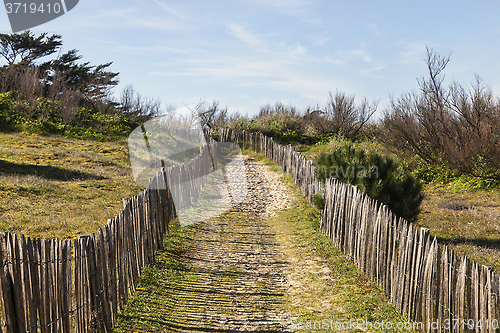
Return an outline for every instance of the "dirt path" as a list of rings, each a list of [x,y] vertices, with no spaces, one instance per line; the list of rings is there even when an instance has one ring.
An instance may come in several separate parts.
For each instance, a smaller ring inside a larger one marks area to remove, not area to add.
[[[268,167],[251,160],[245,160],[249,192],[244,202],[219,217],[177,230],[178,235],[166,245],[164,251],[159,252],[155,265],[145,271],[143,277],[143,285],[129,301],[121,316],[118,332],[293,332],[293,323],[321,318],[344,320],[349,315],[337,298],[338,286],[325,259],[312,250],[310,237],[287,224],[287,219],[276,217],[275,211],[293,207],[293,196],[279,179],[279,175]],[[366,285],[366,281],[357,277],[353,283]],[[339,265],[344,265],[345,259],[342,255]],[[356,289],[348,286],[350,292]]]
[[[287,264],[286,259],[279,249],[279,245],[276,241],[276,235],[263,217],[274,215],[273,208],[287,209],[290,199],[286,190],[265,167],[254,162],[246,161],[248,189],[248,195],[244,201],[222,217],[207,221],[199,225],[195,234],[196,244],[186,255],[191,262],[193,269],[199,273],[200,282],[206,287],[205,298],[200,302],[201,298],[191,305],[195,311],[190,314],[198,326],[211,323],[216,330],[247,332],[266,330],[280,330],[290,322],[290,315],[281,309],[287,285],[284,268]]]

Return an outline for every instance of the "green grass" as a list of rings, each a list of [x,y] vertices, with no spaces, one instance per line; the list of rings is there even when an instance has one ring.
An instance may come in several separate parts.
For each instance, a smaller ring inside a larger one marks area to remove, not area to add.
[[[101,142],[90,140],[71,139],[55,135],[45,136],[36,134],[32,135],[24,133],[0,133],[0,230],[36,237],[68,239],[95,232],[106,223],[107,219],[115,217],[123,207],[122,198],[128,198],[138,194],[140,190],[136,185],[132,176],[126,141]]]
[[[184,318],[179,303],[183,301],[177,297],[177,291],[186,286],[196,283],[196,275],[182,259],[182,255],[193,246],[192,236],[195,231],[194,226],[180,227],[177,219],[169,225],[170,234],[164,240],[164,250],[159,252],[153,264],[145,268],[140,278],[139,284],[134,295],[129,298],[126,308],[120,314],[119,324],[115,331],[124,332],[152,329],[165,326],[166,322],[163,317],[167,315],[175,321]]]

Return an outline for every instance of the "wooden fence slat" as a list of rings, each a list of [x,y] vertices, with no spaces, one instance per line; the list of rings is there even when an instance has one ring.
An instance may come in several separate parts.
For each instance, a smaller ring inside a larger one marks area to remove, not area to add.
[[[407,237],[408,239],[406,243],[405,256],[405,260],[404,273],[405,277],[404,290],[404,295],[403,299],[402,310],[405,315],[408,315],[411,306],[410,302],[413,283],[413,279],[414,279],[412,271],[414,272],[414,267],[413,262],[415,249],[414,244],[416,240],[417,231],[413,224],[409,226]]]
[[[479,289],[480,301],[480,310],[479,317],[481,321],[481,327],[480,332],[488,333],[488,289],[487,291],[488,286],[487,282],[489,273],[489,267],[481,264],[480,269],[481,272]]]
[[[88,331],[92,332],[94,327],[93,322],[93,300],[90,271],[89,262],[89,258],[92,254],[89,250],[89,245],[88,243],[90,236],[85,236],[81,238],[80,246],[81,244],[82,261],[83,299],[83,307],[84,311],[83,314],[84,318],[83,323],[83,333]]]
[[[499,278],[500,277],[495,274],[491,274],[493,275],[492,294],[496,309],[496,312],[492,314],[492,318],[497,321],[492,323],[496,325],[494,326],[492,325],[493,328],[500,323],[498,321],[500,318],[500,282]]]
[[[81,277],[80,263],[81,261],[80,256],[79,243],[79,239],[74,239],[73,242],[74,269],[74,273],[75,279],[73,280],[74,302],[74,307],[75,311],[74,316],[75,333],[81,333],[81,299],[80,284],[81,278],[77,280],[76,276]]]
[[[495,301],[492,295],[493,292],[494,278],[493,270],[491,266],[482,266],[485,270],[486,276],[486,282],[485,286],[487,307],[486,311],[487,323],[487,328],[488,328],[487,332],[493,333],[497,330],[493,328],[495,316],[494,318],[495,310]]]
[[[63,242],[61,250],[61,257],[63,261],[61,267],[62,292],[63,296],[62,303],[62,310],[63,316],[62,323],[63,333],[70,333],[72,324],[71,307],[72,303],[71,274],[71,242],[72,241],[68,240]]]
[[[108,224],[104,227],[103,234],[103,242],[105,261],[106,276],[105,280],[108,288],[107,305],[110,310],[110,316],[111,326],[116,325],[117,315],[117,310],[116,306],[117,302],[116,287],[116,266],[115,259],[113,251],[114,244],[112,236],[112,220],[108,220]]]
[[[417,252],[415,260],[415,281],[413,291],[413,310],[411,318],[416,322],[422,322],[423,299],[424,299],[422,292],[423,288],[423,273],[425,261],[425,256],[428,250],[429,246],[429,228],[421,228],[417,246]]]
[[[466,307],[466,286],[467,274],[469,270],[468,266],[469,266],[468,258],[463,255],[460,261],[459,270],[457,276],[457,282],[455,292],[455,310],[460,320],[467,320],[466,316],[467,312]],[[460,332],[465,332],[464,325],[460,325]]]
[[[437,319],[439,292],[438,288],[440,273],[439,266],[440,268],[439,248],[435,237],[432,242],[427,256],[424,274],[424,289],[423,294],[425,298],[425,318],[424,322],[427,323],[435,322]],[[428,330],[429,326],[424,326],[427,332]]]
[[[443,332],[443,324],[450,321],[450,313],[449,309],[447,305],[448,294],[448,290],[447,286],[449,285],[449,253],[448,248],[445,244],[443,247],[441,258],[441,275],[440,280],[441,288],[440,286],[439,304],[442,304],[438,309],[438,319],[439,323],[444,323],[439,326],[439,332]]]
[[[60,282],[58,278],[58,267],[60,263],[59,256],[59,239],[52,239],[51,242],[52,243],[51,250],[51,267],[50,271],[51,283],[51,306],[52,310],[51,327],[52,330],[60,331],[61,320],[58,320],[60,317],[60,311],[59,304],[61,300],[58,295],[60,288]]]
[[[0,244],[1,248],[0,255],[0,264],[2,264],[2,268],[0,270],[0,283],[2,287],[2,311],[3,319],[2,326],[4,326],[6,332],[15,332],[19,331],[17,324],[12,282],[10,270],[11,261],[12,259],[8,244],[9,233],[0,233]]]
[[[480,275],[479,268],[477,263],[473,261],[471,267],[471,297],[470,301],[471,309],[470,317],[469,318],[473,320],[474,325],[478,323],[480,312],[480,300],[479,289]],[[473,332],[479,332],[479,329],[474,329]]]
[[[40,271],[41,291],[41,303],[40,324],[42,333],[47,332],[51,332],[48,326],[50,322],[50,284],[49,272],[50,248],[50,242],[46,239],[41,239]]]
[[[25,332],[26,330],[26,326],[25,303],[24,288],[22,284],[22,268],[21,261],[22,259],[20,246],[20,242],[17,235],[15,235],[9,239],[9,244],[11,248],[12,258],[12,264],[10,265],[11,271],[11,275],[13,280],[14,302],[15,304],[17,324],[20,331]]]
[[[455,251],[450,250],[449,257],[450,266],[449,271],[449,282],[446,287],[448,290],[447,306],[450,312],[450,318],[452,319],[452,323],[456,323],[459,318],[457,315],[457,310],[455,306],[454,297],[454,293],[456,288],[457,282],[458,270],[458,266],[457,259]],[[450,332],[458,332],[457,325],[453,324],[451,327]]]

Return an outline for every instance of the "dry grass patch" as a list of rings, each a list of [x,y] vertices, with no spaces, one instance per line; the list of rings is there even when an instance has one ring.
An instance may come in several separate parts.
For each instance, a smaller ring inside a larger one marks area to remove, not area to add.
[[[66,239],[94,232],[105,223],[108,218],[112,218],[118,214],[123,206],[121,199],[136,195],[140,190],[135,184],[131,172],[126,141],[104,142],[66,138],[61,136],[52,136],[30,135],[22,133],[0,133],[0,231],[22,233],[28,236],[50,238],[55,237]]]
[[[465,255],[481,264],[491,265],[496,273],[500,275],[500,193],[495,191],[473,190],[466,192],[456,192],[450,187],[444,187],[427,183],[424,188],[424,199],[421,206],[422,210],[417,219],[416,224],[420,226],[429,228],[432,236],[436,236],[442,244],[447,244],[460,255]]]

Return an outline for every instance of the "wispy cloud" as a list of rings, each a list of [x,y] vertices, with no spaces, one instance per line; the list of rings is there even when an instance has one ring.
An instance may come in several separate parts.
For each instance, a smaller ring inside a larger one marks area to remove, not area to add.
[[[358,58],[367,63],[371,63],[373,59],[369,52],[363,49],[356,49],[352,50],[340,51],[337,52],[337,56],[342,59],[346,62],[349,62],[356,61]]]
[[[310,42],[311,40],[312,45],[321,47],[322,46],[323,46],[328,42],[333,39],[332,37],[328,37],[319,35],[310,35],[309,38]]]
[[[313,22],[319,22],[315,13],[315,6],[320,2],[317,0],[275,0],[271,1],[267,0],[246,0],[248,1],[252,1],[253,4],[267,7],[271,7],[274,11],[278,11],[281,15],[294,17],[303,19],[304,21]]]
[[[426,48],[427,43],[421,41],[411,42],[403,41],[399,42],[400,47],[400,51],[398,51],[399,61],[404,64],[417,63],[421,63],[425,56]]]
[[[158,70],[149,74],[171,77],[190,77],[197,81],[216,82],[226,82],[231,81],[234,86],[245,87],[267,87],[312,100],[325,100],[329,89],[346,86],[346,82],[341,82],[321,72],[312,73],[304,70],[301,65],[302,61],[290,58],[277,57],[273,59],[266,58],[256,59],[249,57],[226,56],[209,59],[185,60],[180,66],[182,70],[162,72]],[[314,60],[319,63],[319,59]]]
[[[153,0],[158,6],[168,13],[178,18],[182,19],[186,19],[186,16],[183,14],[178,10],[174,8],[173,7],[171,4],[169,5],[161,1],[157,0]]]
[[[152,0],[164,10],[151,10],[154,5],[145,6],[143,2],[129,3],[128,6],[118,7],[108,3],[104,4],[91,0],[79,4],[77,8],[66,15],[62,18],[55,21],[57,26],[62,30],[71,29],[83,29],[92,28],[111,29],[115,30],[119,29],[124,30],[137,29],[183,31],[192,29],[191,25],[183,20],[183,15],[172,10],[168,12],[172,15],[166,18],[164,11],[168,9],[160,1]],[[91,10],[92,6],[99,6],[100,10]]]
[[[276,74],[276,64],[271,61],[249,59],[249,58],[233,56],[226,56],[222,57],[197,59],[192,59],[181,61],[178,65],[181,69],[174,71],[160,72],[162,71],[153,72],[154,75],[173,76],[184,76],[217,79],[225,79],[234,78],[238,79],[261,78],[265,78]]]
[[[232,24],[228,24],[227,26],[229,29],[231,34],[243,42],[254,48],[263,50],[267,50],[266,43],[262,39],[258,37],[254,34],[249,31],[244,27],[240,25]]]
[[[370,29],[376,37],[380,37],[381,35],[380,30],[379,32],[379,28],[377,24],[371,24],[369,27]]]
[[[118,53],[123,54],[133,55],[148,56],[165,56],[170,54],[191,55],[195,53],[201,53],[201,50],[197,49],[188,49],[177,47],[173,47],[160,44],[132,45],[123,44],[115,41],[109,41],[94,39],[93,41],[102,45],[106,45],[108,49],[110,49]]]
[[[263,81],[262,85],[277,89],[294,93],[298,96],[315,101],[321,101],[326,100],[328,91],[334,89],[339,88],[343,90],[347,88],[349,91],[349,83],[333,78],[324,77],[318,74],[311,75],[310,73],[304,73],[290,72],[284,74],[283,77]]]

